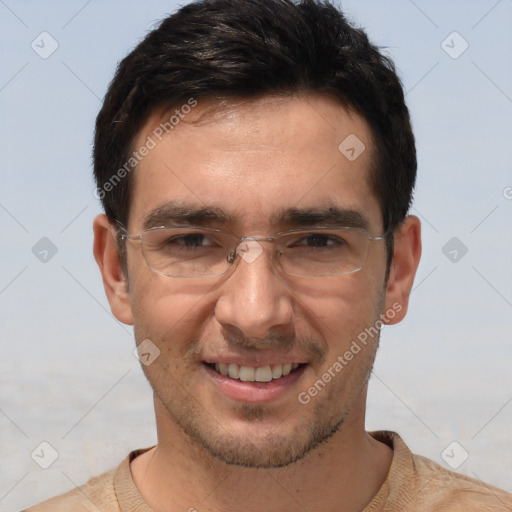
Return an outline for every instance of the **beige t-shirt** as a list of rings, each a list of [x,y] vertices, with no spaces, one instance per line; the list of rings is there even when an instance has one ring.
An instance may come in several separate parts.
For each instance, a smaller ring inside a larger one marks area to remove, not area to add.
[[[393,449],[394,455],[388,476],[376,495],[362,512],[512,512],[512,495],[504,491],[471,478],[452,472],[421,456],[413,455],[397,433],[381,431],[369,433],[376,439],[385,443]],[[30,508],[22,512],[122,512],[152,512],[134,484],[130,469],[130,461],[150,448],[132,451],[117,468],[93,478],[85,485]]]

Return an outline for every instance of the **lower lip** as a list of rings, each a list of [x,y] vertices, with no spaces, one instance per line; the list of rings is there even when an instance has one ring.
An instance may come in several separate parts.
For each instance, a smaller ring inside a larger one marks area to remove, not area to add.
[[[308,365],[304,364],[286,376],[267,382],[248,382],[230,378],[222,375],[204,363],[203,368],[225,395],[234,400],[247,403],[264,403],[273,401],[281,397],[291,390],[291,389],[302,376]]]

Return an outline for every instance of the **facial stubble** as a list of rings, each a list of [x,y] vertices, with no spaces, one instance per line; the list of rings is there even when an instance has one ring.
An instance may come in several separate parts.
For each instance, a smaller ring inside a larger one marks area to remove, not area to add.
[[[350,388],[350,397],[342,373],[350,370],[344,368],[340,375],[328,384],[310,404],[304,405],[297,400],[283,420],[277,424],[271,421],[276,414],[276,406],[261,404],[233,403],[230,413],[235,415],[237,420],[259,426],[257,436],[252,428],[250,434],[234,435],[230,430],[230,424],[223,425],[208,409],[208,404],[203,404],[180,382],[172,375],[171,368],[177,369],[177,365],[182,365],[189,373],[194,364],[187,358],[179,360],[159,358],[152,364],[157,366],[152,369],[142,366],[155,394],[155,399],[161,403],[170,421],[174,423],[183,437],[193,442],[196,452],[229,465],[250,468],[281,468],[300,461],[319,446],[326,443],[339,431],[349,415],[354,403],[364,391],[371,373],[378,344],[378,336],[372,345],[365,347],[368,352],[358,368],[356,386]],[[318,340],[309,340],[311,347],[309,352],[316,353],[320,360],[324,360],[322,345]],[[298,418],[297,424],[290,430],[286,424],[288,419]],[[199,351],[193,344],[187,353],[195,353]],[[171,340],[162,340],[164,348]],[[200,373],[196,367],[196,375]]]

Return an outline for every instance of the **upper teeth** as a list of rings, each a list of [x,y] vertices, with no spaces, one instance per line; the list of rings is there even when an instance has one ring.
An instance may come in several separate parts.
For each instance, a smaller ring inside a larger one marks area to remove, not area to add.
[[[288,375],[292,369],[297,369],[300,364],[296,363],[277,364],[258,367],[241,366],[233,363],[229,364],[221,363],[215,363],[215,370],[225,376],[229,376],[230,378],[253,382],[267,382]]]

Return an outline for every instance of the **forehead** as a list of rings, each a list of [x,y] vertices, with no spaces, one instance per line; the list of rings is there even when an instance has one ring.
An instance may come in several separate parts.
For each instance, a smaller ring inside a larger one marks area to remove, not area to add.
[[[371,224],[380,218],[379,205],[370,185],[369,174],[373,159],[374,147],[370,129],[362,117],[330,98],[315,96],[266,97],[255,100],[231,100],[220,103],[210,100],[188,101],[169,110],[153,112],[139,133],[134,147],[152,146],[135,169],[129,225],[136,228],[143,226],[144,220],[156,210],[169,205],[185,205],[213,208],[224,211],[229,222],[263,230],[278,213],[291,209],[309,209],[333,207],[363,211]]]

